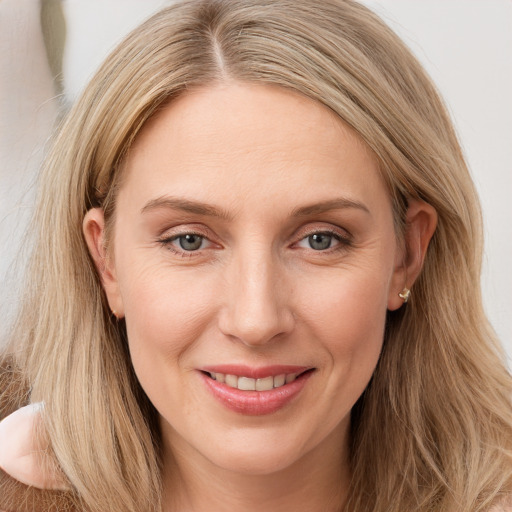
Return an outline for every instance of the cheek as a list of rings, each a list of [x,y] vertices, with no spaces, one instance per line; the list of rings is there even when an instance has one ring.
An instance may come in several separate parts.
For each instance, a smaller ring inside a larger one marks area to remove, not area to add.
[[[137,270],[132,266],[132,271],[123,282],[122,292],[125,309],[125,317],[131,361],[140,384],[152,402],[159,411],[166,411],[168,417],[173,417],[191,414],[194,401],[187,391],[183,389],[182,371],[187,369],[188,359],[187,354],[191,352],[215,315],[214,299],[212,295],[215,286],[207,276],[197,276],[190,273],[177,271],[170,272],[166,266],[145,267]]]
[[[121,292],[123,299],[129,343],[133,359],[142,358],[149,360],[154,357],[162,357],[168,362],[176,358],[197,339],[214,313],[212,291],[214,287],[211,276],[205,275],[197,275],[184,271],[171,271],[164,265],[132,265],[130,274],[121,277]]]
[[[338,345],[343,345],[343,340],[356,340],[362,341],[373,333],[382,332],[386,314],[388,293],[391,273],[382,268],[373,269],[367,268],[358,268],[337,269],[320,279],[311,278],[303,282],[302,291],[296,290],[302,295],[301,308],[309,323],[314,325],[324,333],[327,339],[333,340]]]
[[[328,312],[330,318],[318,328],[318,336],[324,340],[326,350],[330,355],[333,377],[343,380],[342,384],[354,402],[366,386],[375,368],[382,348],[386,311],[381,302],[371,304],[367,301],[356,302],[352,296],[352,302],[348,303],[341,298],[339,303],[333,302],[331,308]]]
[[[316,291],[310,291],[302,306],[303,317],[312,338],[321,345],[326,358],[325,365],[329,370],[331,377],[326,392],[333,401],[343,401],[343,408],[351,408],[368,383],[377,363],[382,347],[387,309],[388,280],[386,272],[354,272],[342,272],[326,281],[322,288],[315,282]],[[345,390],[342,397],[340,389]]]

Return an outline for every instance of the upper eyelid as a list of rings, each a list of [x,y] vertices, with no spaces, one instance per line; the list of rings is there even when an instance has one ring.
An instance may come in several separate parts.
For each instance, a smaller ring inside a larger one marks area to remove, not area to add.
[[[318,226],[307,228],[309,227],[305,227],[303,231],[299,230],[298,239],[301,240],[306,237],[319,233],[324,233],[333,235],[338,237],[341,239],[347,240],[352,238],[352,234],[346,229],[338,226],[334,226],[330,225],[324,227]]]
[[[174,240],[187,235],[191,235],[198,236],[205,239],[210,240],[209,237],[201,233],[194,231],[188,230],[190,231],[186,231],[178,233],[168,234],[164,234],[158,238],[160,241],[164,241],[168,240],[169,241]]]
[[[200,233],[195,232],[191,231],[186,231],[181,233],[173,234],[169,235],[158,238],[158,243],[163,244],[170,245],[176,241],[181,237],[188,235],[193,235],[201,237],[209,246],[219,245],[214,242],[208,237]],[[210,248],[206,247],[193,251],[187,251],[181,248],[176,248],[176,252],[182,251],[187,254],[199,253],[203,250]]]
[[[212,230],[203,224],[195,224],[183,225],[181,224],[173,227],[167,228],[157,237],[158,241],[168,241],[173,240],[185,235],[190,234],[196,235],[206,239],[212,243],[220,244],[218,238]],[[292,244],[314,234],[320,233],[324,233],[332,235],[342,240],[352,240],[352,234],[345,228],[322,222],[321,225],[310,226],[306,225],[294,230],[294,234],[289,237],[292,239]]]
[[[159,240],[163,240],[168,239],[175,238],[189,234],[193,234],[211,240],[214,236],[212,230],[205,226],[200,224],[195,224],[181,225],[182,224],[172,227],[167,227],[166,229],[162,230],[158,237]]]

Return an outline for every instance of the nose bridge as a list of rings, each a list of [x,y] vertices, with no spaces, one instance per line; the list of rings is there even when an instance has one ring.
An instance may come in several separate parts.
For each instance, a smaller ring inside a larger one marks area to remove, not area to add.
[[[227,279],[228,290],[226,290],[227,299],[222,317],[221,330],[227,335],[238,339],[247,345],[261,345],[270,341],[279,335],[289,332],[293,326],[293,317],[290,307],[289,298],[283,285],[284,276],[278,260],[272,252],[272,248],[267,244],[259,244],[253,243],[235,253],[229,267],[229,275]]]

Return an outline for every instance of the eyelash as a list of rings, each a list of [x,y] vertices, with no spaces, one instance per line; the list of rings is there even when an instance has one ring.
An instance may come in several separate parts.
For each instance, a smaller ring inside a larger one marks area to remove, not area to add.
[[[313,229],[303,235],[299,242],[302,242],[315,235],[322,235],[331,237],[338,242],[336,246],[327,248],[322,250],[316,250],[311,247],[309,249],[317,253],[326,253],[337,252],[341,251],[346,250],[352,246],[352,240],[349,236],[340,234],[338,231],[330,229]]]
[[[209,241],[208,237],[203,234],[197,232],[191,231],[181,233],[160,239],[158,241],[163,247],[172,252],[183,257],[192,257],[197,256],[201,249],[193,251],[187,251],[184,249],[179,249],[173,246],[172,242],[178,241],[179,239],[190,235],[198,237],[202,239],[202,241]]]
[[[310,237],[316,235],[322,235],[331,237],[338,243],[333,247],[329,247],[325,249],[316,250],[311,247],[307,249],[319,254],[344,251],[351,247],[353,243],[350,237],[342,234],[335,230],[325,229],[316,229],[308,232],[303,235],[298,242],[296,242],[292,245],[295,245],[306,240]],[[199,255],[204,249],[200,248],[196,250],[188,251],[184,249],[177,249],[172,243],[177,241],[181,238],[188,236],[195,236],[202,239],[201,246],[204,241],[209,241],[208,237],[198,232],[192,231],[185,232],[159,239],[158,238],[158,243],[175,254],[185,257],[194,257]]]

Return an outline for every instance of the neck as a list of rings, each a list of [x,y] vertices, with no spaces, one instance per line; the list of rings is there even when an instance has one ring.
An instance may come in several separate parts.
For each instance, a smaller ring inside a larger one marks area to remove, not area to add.
[[[250,512],[269,510],[276,512],[339,512],[343,507],[348,489],[350,476],[347,456],[348,438],[347,433],[339,440],[327,439],[319,446],[287,468],[267,474],[250,474],[232,471],[215,465],[206,459],[186,443],[172,443],[172,448],[164,443],[164,453],[169,454],[164,461],[164,512],[230,512],[235,509]],[[338,446],[339,450],[333,450],[333,444]],[[339,436],[339,430],[332,434]]]

